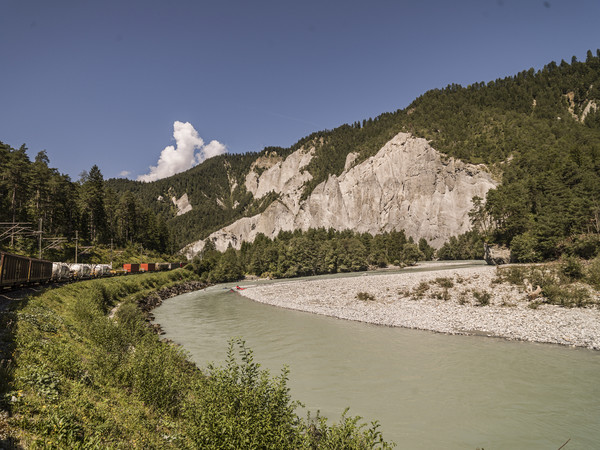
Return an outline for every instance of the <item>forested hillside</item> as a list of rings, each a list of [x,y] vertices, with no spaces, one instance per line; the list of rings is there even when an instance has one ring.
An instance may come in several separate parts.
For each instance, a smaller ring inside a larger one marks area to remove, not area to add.
[[[119,194],[106,186],[100,169],[94,165],[89,172],[82,173],[79,180],[73,182],[68,175],[61,174],[57,169],[49,167],[49,160],[45,151],[38,152],[33,162],[29,159],[25,145],[16,150],[0,141],[0,249],[27,254],[38,255],[40,226],[42,233],[42,257],[59,260],[73,260],[76,238],[80,247],[92,244],[113,244],[120,247],[135,246],[163,253],[174,250],[166,224],[166,216],[146,207],[134,193],[125,191]]]
[[[586,61],[552,62],[537,72],[533,69],[525,70],[511,77],[464,87],[454,84],[426,92],[405,109],[311,134],[288,149],[265,149],[261,154],[272,151],[284,156],[301,147],[315,147],[315,155],[307,169],[314,178],[305,185],[304,198],[331,174],[340,175],[349,152],[357,153],[357,163],[373,155],[398,132],[403,131],[428,139],[436,150],[471,163],[484,163],[502,182],[500,188],[490,191],[486,203],[473,218],[480,232],[490,241],[513,246],[521,260],[537,260],[559,256],[561,243],[570,237],[600,232],[600,109],[600,51],[588,51]],[[169,224],[178,244],[206,237],[209,233],[242,217],[255,214],[273,198],[265,199],[260,205],[253,202],[243,185],[245,175],[259,154],[249,153],[245,155],[225,155],[211,160],[185,173],[147,185],[123,181],[111,181],[110,185],[119,190],[132,187],[159,211],[161,206],[156,199],[173,187],[177,196],[187,192],[194,209],[192,213],[170,219]]]
[[[41,217],[45,233],[72,239],[77,231],[83,240],[107,244],[112,239],[121,244],[136,243],[159,250],[177,249],[243,217],[259,213],[278,197],[274,194],[256,200],[244,187],[245,177],[258,157],[266,154],[284,158],[299,148],[314,148],[314,157],[306,168],[313,178],[304,185],[303,195],[305,199],[319,183],[342,172],[349,152],[356,153],[355,165],[375,154],[388,141],[402,130],[427,139],[438,151],[471,163],[484,163],[501,182],[471,214],[477,233],[454,241],[452,250],[445,249],[446,254],[460,255],[460,248],[482,239],[510,246],[519,261],[534,261],[557,257],[568,248],[584,256],[598,252],[600,226],[600,49],[594,54],[588,50],[586,61],[552,62],[539,71],[525,70],[511,77],[464,87],[454,84],[427,92],[404,109],[309,135],[289,148],[266,148],[260,152],[217,156],[186,172],[152,183],[115,179],[104,181],[96,166],[76,183],[49,166],[43,151],[31,162],[23,148],[13,149],[3,144],[0,148],[0,189],[2,193],[1,220],[29,222],[35,230]],[[193,210],[181,215],[171,198],[179,199],[186,193]]]

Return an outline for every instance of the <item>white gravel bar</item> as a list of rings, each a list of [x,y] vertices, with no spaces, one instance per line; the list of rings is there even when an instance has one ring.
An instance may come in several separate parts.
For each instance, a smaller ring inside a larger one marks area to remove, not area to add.
[[[428,330],[443,333],[491,336],[519,340],[567,345],[600,350],[600,311],[599,307],[569,308],[543,304],[536,309],[530,308],[526,293],[514,285],[496,282],[496,268],[492,266],[457,268],[435,271],[386,274],[371,274],[364,276],[292,281],[263,285],[259,284],[237,292],[255,301],[271,305],[344,319],[388,326]],[[490,293],[489,306],[478,306],[476,295]],[[358,293],[368,293],[374,300],[358,300]],[[452,287],[442,287],[449,286],[448,279],[452,281]]]

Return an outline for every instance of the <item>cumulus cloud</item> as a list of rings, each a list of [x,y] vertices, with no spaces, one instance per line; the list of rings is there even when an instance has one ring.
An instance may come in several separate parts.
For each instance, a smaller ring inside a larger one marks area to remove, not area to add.
[[[120,172],[119,176],[124,177],[126,177],[130,175],[131,173],[130,171],[124,170]]]
[[[191,124],[175,121],[173,127],[174,129],[173,136],[176,142],[176,146],[167,146],[162,151],[160,157],[156,166],[151,166],[149,174],[141,175],[136,179],[146,182],[155,181],[182,172],[191,168],[209,158],[225,153],[227,150],[225,146],[218,141],[214,140],[206,144]]]

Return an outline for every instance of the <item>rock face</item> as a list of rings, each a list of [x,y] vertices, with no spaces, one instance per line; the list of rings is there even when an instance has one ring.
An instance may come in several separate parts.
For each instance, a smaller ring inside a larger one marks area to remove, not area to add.
[[[192,210],[192,206],[189,201],[187,193],[184,193],[178,200],[174,195],[171,199],[173,203],[178,209],[177,214],[175,215],[179,216],[184,214]]]
[[[492,245],[484,244],[484,251],[485,249],[484,258],[488,265],[495,265],[508,264],[512,261],[510,249],[506,247],[496,245]]]
[[[307,199],[301,200],[302,186],[312,175],[301,170],[312,160],[314,150],[301,149],[271,166],[260,175],[251,170],[246,179],[246,187],[257,199],[272,191],[280,194],[280,198],[272,203],[264,212],[255,216],[241,219],[209,236],[219,250],[224,251],[230,243],[237,248],[245,241],[253,241],[258,232],[272,238],[282,231],[323,227],[340,230],[347,229],[374,234],[395,230],[405,230],[407,235],[416,239],[425,238],[433,247],[439,247],[450,237],[468,231],[470,224],[468,216],[474,195],[484,198],[487,191],[497,185],[483,166],[474,166],[441,154],[431,147],[426,140],[400,132],[374,156],[354,166],[355,155],[349,155],[344,172],[339,176],[332,175],[324,182],[318,185]],[[186,253],[189,258],[202,250],[204,243],[199,241],[186,247]]]

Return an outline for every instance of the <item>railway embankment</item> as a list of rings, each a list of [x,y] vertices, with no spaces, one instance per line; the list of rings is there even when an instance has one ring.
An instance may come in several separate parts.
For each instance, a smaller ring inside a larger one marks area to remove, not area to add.
[[[176,271],[83,281],[56,288],[33,287],[5,293],[0,314],[0,438],[0,448],[71,448],[76,446],[119,447],[125,442],[135,447],[160,446],[165,441],[150,431],[160,429],[160,421],[165,419],[156,417],[155,409],[160,406],[169,412],[176,387],[174,378],[183,376],[191,367],[180,349],[159,341],[148,326],[148,312],[163,299],[206,286],[192,272],[181,269]],[[105,438],[100,431],[104,426],[108,432]],[[119,305],[114,315],[108,314]],[[171,378],[164,373],[173,373]]]

